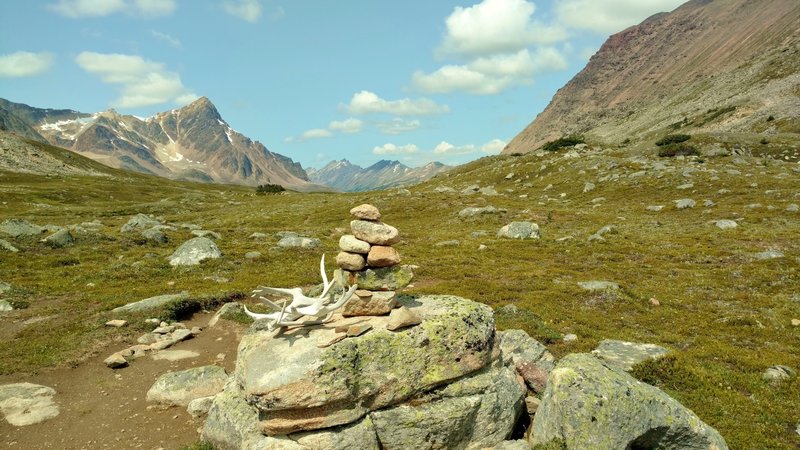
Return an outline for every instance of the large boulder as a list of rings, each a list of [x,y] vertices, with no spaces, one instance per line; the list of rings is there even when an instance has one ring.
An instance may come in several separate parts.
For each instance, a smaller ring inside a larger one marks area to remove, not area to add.
[[[15,426],[25,426],[35,424],[56,417],[59,413],[58,405],[52,401],[56,391],[50,387],[29,383],[13,383],[15,384],[0,385],[0,410],[8,423]]]
[[[211,239],[204,237],[198,237],[189,240],[182,244],[173,254],[168,257],[170,265],[175,266],[180,266],[197,265],[207,259],[213,259],[220,258],[222,254],[216,245]]]
[[[492,360],[495,331],[492,309],[485,305],[452,296],[426,296],[416,299],[405,297],[399,301],[422,318],[422,324],[394,332],[386,330],[387,316],[367,318],[373,330],[358,337],[345,339],[325,347],[337,337],[335,327],[320,327],[297,330],[276,336],[269,332],[253,331],[243,337],[240,344],[235,377],[242,386],[248,402],[261,411],[261,428],[266,434],[279,435],[305,430],[321,429],[354,422],[369,412],[402,402],[416,395],[485,367]]]
[[[147,392],[147,401],[170,405],[188,406],[192,400],[217,394],[222,391],[228,377],[223,368],[215,365],[197,367],[175,372],[169,372],[160,376]]]
[[[407,286],[413,278],[414,274],[410,266],[397,266],[378,268],[369,268],[358,271],[350,271],[338,269],[334,272],[334,278],[341,286],[351,286],[356,284],[362,289],[376,291],[395,291],[400,290]]]
[[[542,393],[546,386],[547,379],[555,364],[555,359],[545,346],[531,337],[524,330],[506,330],[497,333],[500,347],[505,357],[511,359],[512,365],[524,380],[528,388],[538,393]]]
[[[598,345],[591,353],[596,357],[611,365],[614,365],[626,371],[632,370],[633,366],[641,362],[651,359],[658,359],[666,355],[670,350],[654,344],[644,343],[638,343],[615,340],[603,340]]]
[[[8,219],[0,223],[0,233],[4,233],[16,238],[16,237],[35,236],[44,233],[47,229],[31,223],[27,221],[19,219]]]
[[[44,241],[47,245],[53,248],[60,248],[68,246],[74,244],[74,238],[70,232],[66,229],[62,229],[57,231],[51,235],[45,238]]]
[[[657,388],[641,382],[614,366],[607,365],[589,354],[572,354],[564,357],[550,374],[545,392],[533,422],[530,440],[533,445],[544,444],[556,440],[562,440],[568,449],[592,449],[601,450],[647,448],[713,450],[721,450],[729,448],[717,431],[703,422],[691,411]]]

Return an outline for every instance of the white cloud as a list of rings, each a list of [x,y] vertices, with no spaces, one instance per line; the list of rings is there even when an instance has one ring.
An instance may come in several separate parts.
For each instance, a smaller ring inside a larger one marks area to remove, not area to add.
[[[315,128],[317,129],[311,129],[304,132],[301,136],[302,139],[314,139],[330,137],[333,136],[331,132],[325,129]]]
[[[383,134],[395,135],[416,130],[421,126],[421,122],[416,119],[408,120],[399,118],[395,118],[389,121],[376,123],[378,128]]]
[[[150,34],[155,38],[163,41],[168,43],[173,47],[177,48],[181,48],[182,44],[180,40],[166,33],[164,33],[154,30],[150,30]]]
[[[429,93],[446,93],[456,91],[464,91],[472,94],[483,95],[497,94],[512,86],[531,83],[533,75],[546,71],[565,70],[568,66],[566,59],[558,50],[552,47],[540,47],[532,55],[528,49],[524,49],[512,54],[500,54],[475,59],[466,65],[447,65],[430,74],[418,71],[412,75],[412,83],[416,88]]]
[[[262,12],[262,6],[258,0],[228,0],[223,3],[223,8],[228,14],[251,23],[256,23],[260,19]]]
[[[121,12],[153,17],[158,17],[172,14],[177,8],[177,4],[176,0],[59,0],[55,3],[49,4],[48,8],[57,13],[63,16],[73,18],[102,17]]]
[[[179,75],[175,72],[167,71],[162,63],[146,60],[136,55],[112,54],[105,54],[90,52],[81,52],[75,59],[76,63],[87,72],[99,76],[104,83],[121,85],[121,96],[112,103],[115,107],[126,108],[131,108],[171,102],[182,103],[195,99],[197,96],[184,87]]]
[[[630,26],[638,24],[648,17],[656,13],[670,11],[683,4],[686,0],[650,0],[646,1],[638,0],[558,0],[554,6],[559,21],[572,28],[587,29],[602,34],[609,34],[618,32]]]
[[[499,154],[507,144],[507,142],[499,139],[494,139],[481,146],[480,151],[487,154],[493,154],[491,155]]]
[[[566,33],[559,25],[547,26],[538,21],[532,20],[536,5],[524,0],[484,0],[470,7],[456,7],[446,21],[446,33],[437,53],[448,55],[481,55],[518,50],[532,44],[549,44],[567,39]]]
[[[0,55],[0,77],[4,78],[17,77],[27,77],[41,74],[48,70],[51,66],[54,58],[52,54],[47,52],[34,53],[23,51],[19,51],[14,53],[5,55]]]
[[[392,101],[382,99],[372,92],[364,90],[353,95],[349,104],[343,107],[352,114],[386,113],[401,116],[415,116],[430,115],[444,113],[449,111],[449,107],[445,105],[438,105],[434,101],[425,98],[413,99],[406,98]]]
[[[353,118],[349,118],[342,121],[334,121],[330,122],[329,126],[329,130],[343,132],[341,133],[351,134],[360,132],[363,126],[363,122],[361,120]]]
[[[462,146],[456,146],[445,141],[442,141],[434,148],[433,153],[434,155],[447,156],[451,156],[464,155],[473,153],[477,150],[474,145],[470,144]]]
[[[377,146],[373,148],[372,153],[376,155],[402,155],[415,154],[420,151],[418,147],[414,144],[410,144],[402,146],[398,146],[391,143],[387,143],[381,146]]]

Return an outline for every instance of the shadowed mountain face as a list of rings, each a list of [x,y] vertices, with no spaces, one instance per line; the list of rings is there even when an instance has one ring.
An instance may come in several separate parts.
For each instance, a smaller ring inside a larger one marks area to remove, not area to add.
[[[430,179],[437,174],[452,168],[437,161],[418,168],[410,168],[397,161],[382,160],[365,169],[344,159],[339,161],[332,161],[321,169],[317,170],[309,167],[308,171],[309,177],[312,182],[330,187],[341,191],[352,192],[357,192],[383,189],[413,184]]]
[[[800,133],[800,3],[796,0],[692,0],[670,13],[658,14],[609,38],[581,72],[556,93],[549,105],[531,124],[508,144],[503,153],[526,153],[549,141],[570,135],[582,134],[591,139],[611,144],[667,132],[696,133]],[[773,116],[770,126],[763,126],[769,116]]]
[[[234,130],[223,120],[215,107],[207,98],[203,97],[184,107],[160,113],[147,119],[118,114],[114,109],[92,115],[69,110],[42,109],[0,100],[0,112],[10,113],[52,144],[63,147],[111,166],[175,179],[247,185],[279,184],[287,188],[301,190],[315,190],[301,166],[289,158],[269,151],[260,143],[252,140]]]

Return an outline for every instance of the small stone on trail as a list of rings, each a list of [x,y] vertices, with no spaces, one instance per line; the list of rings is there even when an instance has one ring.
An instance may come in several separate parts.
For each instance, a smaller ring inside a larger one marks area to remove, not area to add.
[[[151,355],[151,358],[155,360],[159,360],[176,361],[191,358],[195,358],[199,356],[199,353],[193,351],[185,350],[162,350]]]
[[[128,364],[127,360],[124,358],[120,352],[118,352],[113,354],[104,360],[106,366],[113,369],[117,368],[121,368],[127,366]]]

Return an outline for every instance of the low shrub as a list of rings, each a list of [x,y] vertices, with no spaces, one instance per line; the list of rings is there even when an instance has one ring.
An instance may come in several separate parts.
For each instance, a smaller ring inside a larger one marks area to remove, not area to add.
[[[676,144],[687,141],[692,138],[690,135],[682,134],[674,134],[670,135],[667,135],[655,142],[655,145],[660,147],[665,146],[672,144]]]
[[[257,194],[270,194],[279,193],[285,191],[285,188],[280,185],[274,184],[265,184],[257,186],[256,190]]]
[[[542,150],[552,152],[558,151],[562,148],[566,147],[570,147],[576,145],[585,143],[585,139],[581,136],[567,136],[569,137],[564,137],[545,143],[541,148]]]
[[[664,146],[659,149],[658,156],[661,157],[690,156],[696,156],[700,154],[700,152],[694,146],[681,143],[676,144],[672,144]]]

